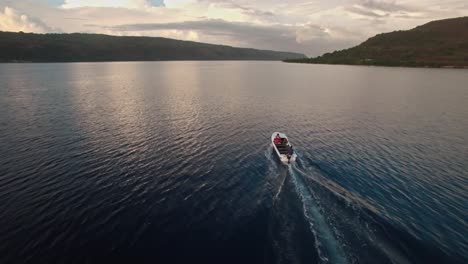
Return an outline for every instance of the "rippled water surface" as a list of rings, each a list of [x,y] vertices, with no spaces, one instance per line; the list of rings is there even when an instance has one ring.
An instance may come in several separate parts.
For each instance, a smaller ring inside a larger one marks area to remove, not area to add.
[[[132,63],[20,64],[0,64],[0,263],[103,263],[109,261],[143,263],[468,263],[468,72],[464,70],[389,68],[284,64],[277,62],[139,62]],[[269,141],[272,131],[287,132],[299,155],[297,165],[282,166],[273,154]]]

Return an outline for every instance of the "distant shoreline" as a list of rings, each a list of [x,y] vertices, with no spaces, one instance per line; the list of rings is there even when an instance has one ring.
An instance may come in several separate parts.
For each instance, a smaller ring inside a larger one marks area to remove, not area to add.
[[[415,68],[422,68],[443,69],[468,69],[468,65],[403,65],[405,64],[399,65],[395,65],[373,64],[363,64],[341,63],[326,63],[306,62],[302,62],[291,60],[283,60],[283,62],[288,63],[304,64],[325,65],[337,65],[354,66],[383,67],[394,67]]]
[[[159,37],[116,36],[99,34],[71,33],[42,34],[15,32],[0,32],[0,62],[97,62],[126,61],[154,61],[205,60],[209,61],[226,60],[255,60],[278,61],[290,59],[306,58],[304,54],[292,52],[236,47],[189,41],[185,41]]]
[[[247,61],[256,62],[278,62],[289,63],[302,64],[325,65],[350,66],[384,67],[389,67],[396,68],[400,67],[405,68],[415,68],[438,69],[460,69],[464,70],[468,69],[468,65],[464,66],[443,65],[441,66],[419,66],[397,65],[388,65],[366,64],[357,64],[335,63],[320,63],[304,62],[300,62],[289,60],[258,60],[244,59],[246,60],[238,59],[209,60],[186,60],[180,59],[182,60],[117,60],[95,61],[0,61],[0,64],[30,64],[53,63],[108,63],[113,62],[117,63],[128,62],[198,62],[221,62],[225,61],[230,62],[249,62]]]
[[[282,60],[270,59],[210,59],[192,59],[194,60],[186,59],[181,59],[179,60],[104,60],[96,61],[98,60],[92,61],[37,61],[0,61],[0,64],[23,64],[30,63],[28,64],[49,63],[97,63],[120,62],[174,62],[193,61],[191,62],[200,61],[212,62],[233,61],[263,61],[268,62],[266,61],[277,62],[282,62]]]

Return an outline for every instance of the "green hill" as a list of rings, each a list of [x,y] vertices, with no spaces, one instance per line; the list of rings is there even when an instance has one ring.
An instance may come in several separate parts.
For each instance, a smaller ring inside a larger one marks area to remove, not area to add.
[[[389,66],[439,67],[468,67],[468,17],[457,18],[434,21],[407,31],[398,31],[376,35],[359,45],[352,48],[325,54],[315,58],[311,58],[291,60],[287,60],[287,62],[313,63],[324,64],[378,65]]]
[[[0,32],[0,62],[67,62],[90,61],[143,61],[166,60],[281,60],[293,58],[305,58],[303,54],[244,48],[238,48],[222,45],[217,45],[155,37],[125,37],[94,34],[43,34],[4,32]]]

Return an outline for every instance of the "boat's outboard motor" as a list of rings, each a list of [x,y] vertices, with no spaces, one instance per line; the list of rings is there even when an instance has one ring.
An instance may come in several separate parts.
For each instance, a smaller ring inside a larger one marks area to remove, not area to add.
[[[289,146],[291,147],[289,147],[287,156],[288,160],[288,165],[290,162],[290,160],[294,152],[292,145]]]

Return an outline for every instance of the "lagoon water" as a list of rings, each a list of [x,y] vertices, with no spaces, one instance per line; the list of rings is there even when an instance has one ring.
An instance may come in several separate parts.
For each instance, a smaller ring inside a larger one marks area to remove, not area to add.
[[[273,62],[125,62],[117,63],[22,64],[0,64],[0,263],[101,263],[108,262],[159,263],[468,263],[468,72],[464,70],[308,65]],[[297,165],[282,166],[273,154],[269,141],[272,131],[286,131],[299,156]]]

